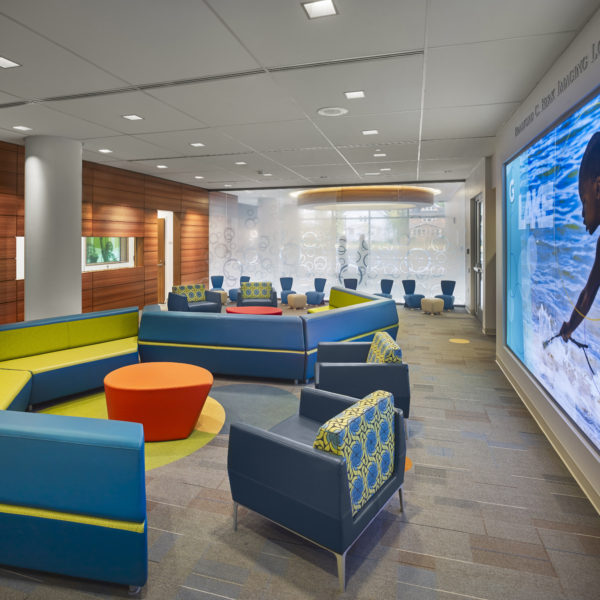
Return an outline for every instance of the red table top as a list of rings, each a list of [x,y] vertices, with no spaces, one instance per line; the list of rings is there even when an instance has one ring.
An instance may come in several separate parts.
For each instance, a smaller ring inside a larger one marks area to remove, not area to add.
[[[148,362],[124,366],[113,371],[106,375],[104,382],[105,386],[125,390],[148,390],[171,389],[202,385],[213,385],[213,376],[209,371],[201,367],[189,364],[168,362]]]
[[[266,315],[282,315],[282,309],[274,307],[256,306],[235,306],[233,307],[227,307],[226,310],[227,313],[236,314],[243,314]]]

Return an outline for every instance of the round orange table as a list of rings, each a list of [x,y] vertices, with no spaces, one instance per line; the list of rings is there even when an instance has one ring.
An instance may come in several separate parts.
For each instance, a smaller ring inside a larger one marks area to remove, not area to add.
[[[208,394],[213,384],[213,376],[208,370],[194,365],[169,362],[149,362],[125,366],[110,372],[104,379],[105,392],[109,419],[141,423],[144,428],[145,441],[158,441],[182,439],[186,438],[191,434],[203,408]]]
[[[282,315],[282,309],[274,307],[258,306],[235,306],[233,307],[227,307],[226,310],[227,313],[236,314],[244,314],[267,315]]]

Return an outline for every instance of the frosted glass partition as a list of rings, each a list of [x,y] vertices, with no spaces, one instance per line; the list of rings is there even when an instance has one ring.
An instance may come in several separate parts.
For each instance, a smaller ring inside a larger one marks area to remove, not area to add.
[[[465,304],[465,216],[464,185],[460,183],[437,183],[430,186],[441,190],[433,205],[410,208],[396,208],[391,205],[370,210],[365,209],[365,202],[356,207],[347,204],[309,209],[298,206],[296,198],[291,195],[294,190],[251,190],[225,194],[220,192],[211,193],[209,225],[210,275],[225,275],[225,289],[238,286],[240,275],[249,275],[253,281],[272,281],[276,289],[280,289],[279,277],[287,276],[294,277],[293,289],[300,292],[314,289],[314,277],[327,277],[326,294],[332,285],[342,285],[343,278],[354,277],[359,281],[358,289],[370,292],[380,292],[380,279],[394,279],[392,294],[399,301],[403,300],[402,279],[416,279],[416,292],[431,296],[441,293],[440,280],[447,279],[456,280],[455,296],[457,304]]]

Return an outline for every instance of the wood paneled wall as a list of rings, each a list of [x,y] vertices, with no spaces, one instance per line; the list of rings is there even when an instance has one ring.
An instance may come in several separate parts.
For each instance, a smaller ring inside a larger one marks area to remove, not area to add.
[[[93,163],[83,162],[82,212],[82,236],[136,237],[136,264],[134,268],[96,271],[84,273],[82,277],[82,312],[138,305],[157,303],[157,210],[165,210],[174,212],[174,284],[208,283],[208,191],[199,188]],[[24,209],[24,147],[0,142],[0,324],[23,319],[23,281],[16,281],[16,235],[23,235]]]

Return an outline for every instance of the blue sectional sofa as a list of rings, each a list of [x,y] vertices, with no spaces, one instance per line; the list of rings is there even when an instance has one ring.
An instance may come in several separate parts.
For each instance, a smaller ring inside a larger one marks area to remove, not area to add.
[[[18,323],[0,326],[0,470],[2,477],[0,488],[0,564],[51,572],[133,586],[142,586],[147,578],[147,543],[143,429],[140,424],[24,412],[32,405],[102,387],[104,376],[118,367],[138,362],[137,344],[138,308],[129,308]]]
[[[331,309],[300,316],[274,316],[186,313],[157,311],[155,307],[147,307],[142,314],[138,343],[142,362],[170,360],[198,364],[217,374],[287,379],[302,381],[313,378],[318,342],[323,341],[370,341],[376,331],[386,331],[395,337],[398,329],[398,317],[395,303],[391,300],[341,288],[332,288],[332,295],[337,304]]]

